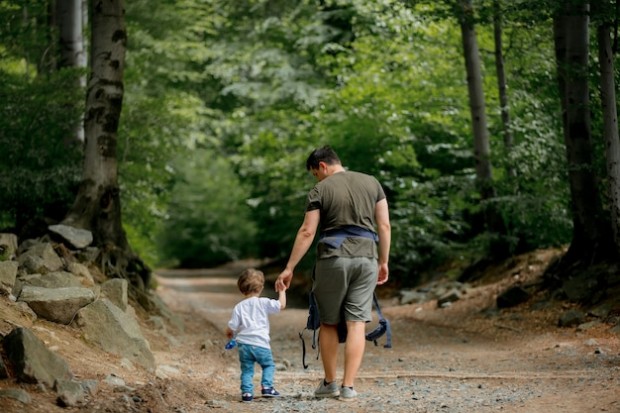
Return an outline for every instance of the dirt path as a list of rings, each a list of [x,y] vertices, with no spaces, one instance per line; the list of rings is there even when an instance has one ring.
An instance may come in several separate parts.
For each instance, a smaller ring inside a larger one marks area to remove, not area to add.
[[[608,326],[600,325],[584,331],[556,328],[558,313],[566,310],[550,305],[538,310],[523,308],[498,312],[480,312],[492,302],[497,286],[492,284],[473,289],[470,295],[449,308],[437,309],[435,303],[401,306],[390,300],[382,300],[385,316],[393,322],[393,349],[368,345],[361,373],[356,388],[360,394],[358,400],[348,403],[332,400],[317,400],[312,397],[314,388],[322,376],[320,363],[311,349],[307,358],[310,367],[305,371],[301,365],[301,345],[298,335],[308,313],[305,308],[289,308],[271,319],[273,353],[279,368],[276,374],[276,387],[284,396],[279,399],[257,399],[252,403],[239,403],[239,378],[237,352],[224,350],[225,337],[223,333],[233,305],[241,299],[235,284],[238,267],[229,270],[169,273],[159,277],[158,293],[171,308],[185,319],[186,327],[181,344],[170,350],[154,351],[161,370],[168,373],[171,389],[186,389],[180,394],[172,395],[169,388],[166,402],[180,412],[228,411],[233,412],[289,412],[294,411],[337,412],[527,412],[531,413],[564,412],[620,412],[620,345],[618,337],[608,333]],[[258,389],[259,367],[254,381]]]

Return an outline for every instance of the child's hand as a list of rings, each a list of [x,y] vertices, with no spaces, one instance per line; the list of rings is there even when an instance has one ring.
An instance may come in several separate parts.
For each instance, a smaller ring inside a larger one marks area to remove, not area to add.
[[[234,336],[234,332],[229,328],[227,328],[226,331],[226,335],[228,339],[232,339]]]

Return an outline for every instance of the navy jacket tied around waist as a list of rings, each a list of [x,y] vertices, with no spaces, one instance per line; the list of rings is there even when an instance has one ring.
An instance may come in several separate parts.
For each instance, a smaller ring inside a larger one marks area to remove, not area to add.
[[[331,230],[325,231],[320,234],[319,242],[325,244],[330,247],[335,249],[340,247],[346,238],[353,237],[361,237],[371,239],[376,242],[380,241],[378,235],[373,231],[356,226],[350,225],[349,226],[345,226]]]

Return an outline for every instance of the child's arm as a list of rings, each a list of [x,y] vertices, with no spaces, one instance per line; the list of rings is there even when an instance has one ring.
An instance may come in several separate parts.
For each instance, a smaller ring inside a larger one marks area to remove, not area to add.
[[[280,303],[280,311],[284,310],[286,307],[286,291],[287,290],[283,289],[278,292],[278,300]]]
[[[234,336],[234,331],[229,327],[227,327],[226,331],[226,335],[228,339],[232,339]]]

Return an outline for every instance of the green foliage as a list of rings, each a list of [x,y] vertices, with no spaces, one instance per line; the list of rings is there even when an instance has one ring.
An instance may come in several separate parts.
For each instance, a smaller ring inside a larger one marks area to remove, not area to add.
[[[393,231],[391,266],[394,277],[411,284],[419,271],[457,257],[473,257],[488,253],[496,235],[488,234],[480,218],[483,207],[475,187],[472,131],[456,1],[346,0],[244,0],[232,2],[223,0],[136,0],[127,3],[128,44],[124,99],[118,143],[123,220],[131,245],[149,265],[213,265],[243,256],[287,257],[304,213],[306,194],[316,182],[305,170],[305,160],[311,149],[328,143],[336,149],[347,168],[376,175],[388,195]],[[488,202],[501,214],[508,229],[504,238],[514,252],[569,242],[571,225],[550,19],[555,1],[503,1],[505,59],[514,147],[504,148],[493,56],[492,1],[475,1],[475,21],[482,60],[496,198]],[[2,93],[13,103],[2,108],[2,143],[17,153],[29,141],[24,162],[0,160],[4,168],[26,165],[30,174],[22,185],[3,173],[7,194],[26,195],[20,202],[31,205],[38,187],[41,199],[71,200],[71,191],[60,197],[47,180],[74,182],[78,173],[48,168],[45,177],[34,170],[38,158],[54,159],[54,165],[75,168],[77,162],[66,162],[59,143],[77,120],[73,111],[83,99],[68,92],[69,74],[56,74],[44,79],[35,79],[45,41],[39,16],[19,25],[22,6],[7,1],[0,6],[0,17],[8,17],[0,30]],[[14,220],[13,210],[2,207],[0,221]],[[30,2],[29,11],[44,13],[43,2]],[[44,116],[41,125],[34,128],[27,120]]]
[[[76,87],[77,71],[64,70],[45,77],[30,79],[22,74],[16,76],[0,70],[0,99],[3,103],[0,107],[0,145],[2,152],[0,159],[0,202],[3,212],[3,225],[11,226],[20,232],[26,232],[42,218],[57,220],[61,219],[74,198],[81,171],[80,150],[71,144],[83,107],[80,99],[81,91]]]
[[[247,197],[247,189],[240,184],[229,163],[224,159],[208,151],[199,150],[191,160],[183,159],[178,160],[178,179],[175,183],[159,239],[164,262],[176,262],[183,267],[209,267],[242,257],[251,255],[254,251],[256,230],[253,222],[249,219],[250,211],[245,201]]]

